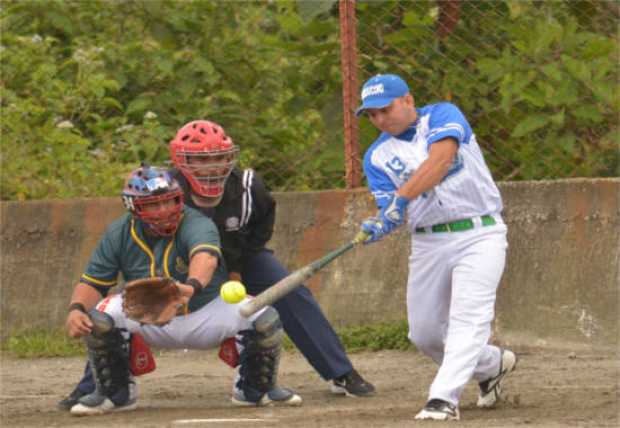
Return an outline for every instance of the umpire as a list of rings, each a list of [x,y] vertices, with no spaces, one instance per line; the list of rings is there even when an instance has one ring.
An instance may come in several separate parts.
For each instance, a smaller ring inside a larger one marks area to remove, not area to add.
[[[173,174],[184,189],[186,204],[212,218],[219,230],[222,241],[222,248],[230,279],[240,281],[245,285],[250,295],[259,294],[289,274],[282,264],[266,246],[272,236],[275,220],[275,201],[262,180],[250,169],[243,171],[235,167],[239,149],[227,135],[222,127],[210,121],[198,120],[185,124],[170,143],[171,160],[175,168]],[[353,367],[339,339],[308,288],[302,285],[273,305],[279,312],[285,331],[307,360],[325,380],[332,380],[331,391],[335,394],[360,397],[371,395],[375,389],[373,385],[365,381]]]

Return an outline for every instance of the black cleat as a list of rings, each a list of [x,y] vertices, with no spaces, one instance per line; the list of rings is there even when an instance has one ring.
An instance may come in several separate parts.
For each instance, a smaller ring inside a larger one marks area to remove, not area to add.
[[[72,407],[78,403],[78,400],[83,396],[88,394],[84,393],[77,388],[76,387],[71,394],[57,403],[57,409],[64,411],[69,411]]]
[[[352,397],[364,397],[373,395],[375,392],[375,387],[370,383],[364,380],[354,368],[350,373],[333,380],[333,384],[331,386],[331,392],[334,394],[340,394]]]

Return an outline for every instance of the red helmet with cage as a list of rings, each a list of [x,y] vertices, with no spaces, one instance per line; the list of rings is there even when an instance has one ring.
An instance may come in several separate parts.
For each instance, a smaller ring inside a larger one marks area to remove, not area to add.
[[[133,216],[143,222],[149,230],[156,235],[163,236],[170,236],[175,233],[179,225],[183,209],[183,192],[178,183],[165,168],[143,166],[131,172],[125,184],[122,194],[123,203]]]
[[[194,193],[201,197],[212,198],[220,197],[224,191],[224,186],[237,160],[239,149],[226,134],[223,128],[216,123],[204,120],[197,120],[188,123],[181,128],[170,143],[170,152],[172,163],[186,177]]]

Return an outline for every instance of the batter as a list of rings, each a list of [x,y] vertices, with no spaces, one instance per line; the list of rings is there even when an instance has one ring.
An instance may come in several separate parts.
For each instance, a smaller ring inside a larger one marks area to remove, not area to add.
[[[457,107],[449,103],[440,103],[416,108],[408,86],[400,76],[387,74],[374,76],[364,84],[361,96],[363,102],[356,114],[365,113],[373,125],[382,132],[365,154],[363,167],[372,193],[379,209],[378,215],[363,222],[362,230],[371,236],[367,242],[376,242],[405,222],[413,235],[407,289],[407,307],[410,339],[420,351],[432,358],[440,368],[430,388],[427,402],[415,419],[459,420],[459,398],[467,382],[473,378],[480,384],[479,407],[493,407],[500,397],[502,380],[516,367],[516,356],[512,351],[489,345],[497,288],[504,269],[507,244],[507,229],[501,217],[502,199],[489,171],[470,125]]]

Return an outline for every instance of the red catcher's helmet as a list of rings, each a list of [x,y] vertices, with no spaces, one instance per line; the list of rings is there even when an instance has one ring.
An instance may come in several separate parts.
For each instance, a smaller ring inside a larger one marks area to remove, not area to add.
[[[173,164],[187,179],[194,193],[201,197],[214,198],[220,197],[224,191],[224,186],[237,160],[239,149],[226,134],[223,128],[216,123],[204,120],[196,120],[188,123],[181,128],[170,143],[170,154]]]
[[[170,236],[174,234],[180,223],[183,207],[183,192],[178,183],[165,168],[143,166],[130,173],[123,190],[122,195],[124,206],[137,218],[143,222],[150,231],[159,236]]]

